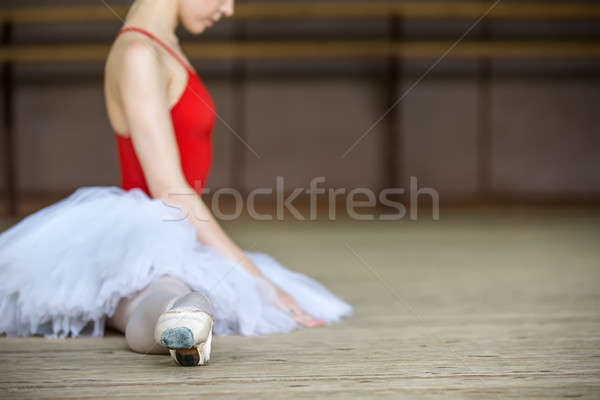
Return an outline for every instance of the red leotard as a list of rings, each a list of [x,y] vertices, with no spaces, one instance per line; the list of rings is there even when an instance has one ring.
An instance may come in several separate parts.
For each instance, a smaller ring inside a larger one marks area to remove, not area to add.
[[[198,76],[179,55],[159,39],[150,33],[139,28],[129,27],[120,31],[119,35],[132,31],[143,34],[155,41],[177,60],[187,70],[187,84],[176,104],[170,110],[171,119],[180,156],[181,167],[186,180],[198,193],[205,184],[209,172],[212,155],[211,134],[215,119],[215,108],[209,93]],[[140,188],[149,196],[151,196],[141,165],[135,153],[131,138],[122,135],[115,132],[121,170],[121,187],[125,190]]]

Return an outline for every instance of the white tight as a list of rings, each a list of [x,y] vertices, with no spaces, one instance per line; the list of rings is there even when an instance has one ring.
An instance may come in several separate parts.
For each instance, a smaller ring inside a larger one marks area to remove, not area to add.
[[[127,343],[131,350],[141,353],[160,354],[169,354],[167,349],[154,341],[154,328],[159,316],[164,312],[169,300],[192,292],[188,285],[179,280],[166,275],[155,279],[146,287],[130,298],[122,298],[119,303],[114,315],[106,321],[109,326],[125,334]]]

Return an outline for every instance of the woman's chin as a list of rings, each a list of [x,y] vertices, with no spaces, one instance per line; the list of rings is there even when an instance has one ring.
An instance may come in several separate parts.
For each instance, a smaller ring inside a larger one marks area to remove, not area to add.
[[[211,26],[211,25],[204,23],[199,23],[193,26],[186,26],[186,30],[190,33],[195,35],[203,33],[207,28]]]

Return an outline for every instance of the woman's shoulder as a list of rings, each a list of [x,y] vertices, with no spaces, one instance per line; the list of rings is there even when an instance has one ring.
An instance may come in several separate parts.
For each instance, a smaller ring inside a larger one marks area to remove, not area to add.
[[[126,72],[131,70],[135,73],[147,69],[160,68],[162,64],[161,55],[155,46],[142,38],[131,35],[130,36],[118,38],[113,44],[110,50],[107,60],[107,71],[109,66],[114,70]]]
[[[164,66],[159,54],[150,43],[145,42],[140,38],[131,35],[127,37],[121,37],[113,43],[106,61],[104,75],[104,83],[105,101],[111,126],[115,132],[125,132],[130,130],[123,109],[123,92],[139,93],[154,82],[162,82],[166,84],[169,80],[168,72]],[[140,102],[145,99],[137,97],[136,101]]]
[[[132,34],[128,36],[119,38],[113,44],[109,53],[105,66],[105,86],[107,94],[121,92],[127,88],[134,90],[146,87],[153,82],[157,83],[161,86],[170,83],[171,77],[167,64],[162,55],[153,44]]]

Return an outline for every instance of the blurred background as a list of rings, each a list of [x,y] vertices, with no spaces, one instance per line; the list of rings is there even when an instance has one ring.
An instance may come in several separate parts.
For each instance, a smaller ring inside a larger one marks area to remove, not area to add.
[[[598,205],[600,201],[600,9],[598,2],[545,1],[529,2],[503,0],[499,3],[470,1],[239,1],[234,19],[224,20],[197,38],[181,32],[185,50],[213,96],[219,115],[214,132],[214,158],[208,188],[232,187],[246,193],[256,187],[275,187],[275,176],[284,176],[286,188],[307,187],[312,178],[323,175],[326,187],[358,188],[408,187],[409,176],[417,176],[420,187],[433,187],[439,192],[442,205],[528,204],[539,205]],[[52,1],[4,0],[0,12],[2,20],[2,130],[0,179],[3,215],[23,215],[65,196],[81,185],[119,185],[117,151],[104,107],[102,75],[104,58],[130,2],[91,0]]]
[[[9,392],[48,397],[98,393],[100,383],[121,396],[164,393],[169,398],[214,390],[217,395],[251,393],[256,397],[314,390],[315,396],[359,397],[490,398],[600,398],[600,246],[600,1],[512,1],[434,0],[429,1],[237,0],[236,15],[195,38],[181,31],[183,47],[211,93],[219,114],[213,134],[214,157],[208,189],[234,188],[245,194],[258,187],[275,188],[277,176],[283,176],[287,193],[319,176],[327,180],[319,186],[339,189],[409,187],[409,179],[416,176],[419,188],[432,187],[440,193],[440,221],[432,220],[429,195],[419,196],[419,220],[361,222],[343,215],[344,207],[337,207],[337,221],[330,221],[319,203],[319,220],[307,224],[290,218],[258,223],[245,216],[222,224],[242,249],[269,253],[287,267],[315,278],[355,307],[355,316],[339,325],[250,341],[237,337],[218,338],[219,354],[206,374],[186,378],[184,389],[173,376],[166,384],[153,359],[127,352],[121,339],[71,347],[72,343],[0,341]],[[105,111],[102,80],[104,60],[130,2],[111,0],[4,0],[0,1],[2,113],[0,152],[1,231],[31,212],[65,197],[81,186],[120,184],[116,144]],[[275,196],[260,195],[261,213],[275,209]],[[293,202],[307,219],[307,194]],[[73,226],[74,235],[86,226]],[[374,213],[389,213],[383,206]]]

